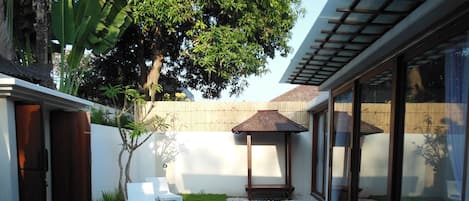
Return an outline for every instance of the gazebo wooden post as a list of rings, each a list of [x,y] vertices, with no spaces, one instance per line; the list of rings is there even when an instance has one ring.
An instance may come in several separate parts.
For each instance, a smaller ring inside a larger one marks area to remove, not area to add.
[[[286,184],[289,189],[288,192],[288,198],[291,199],[291,190],[290,190],[292,186],[291,169],[292,165],[291,158],[291,133],[285,133],[285,137],[286,155],[286,163],[287,161],[286,168]]]
[[[252,184],[252,135],[249,133],[248,132],[246,136],[247,138],[247,152],[248,162],[247,160],[248,166],[248,184],[246,189],[248,192],[248,199],[251,200],[252,198],[252,188],[251,190]]]
[[[287,160],[286,175],[287,175],[285,179],[286,179],[286,184],[289,186],[291,186],[291,138],[290,140],[291,136],[290,133],[287,133],[285,136],[285,146],[287,150],[286,149]]]
[[[236,134],[245,133],[246,135],[248,171],[248,183],[245,189],[247,192],[249,201],[253,199],[253,195],[255,191],[260,191],[269,193],[268,195],[272,196],[274,191],[282,193],[282,197],[286,194],[290,200],[294,189],[292,185],[291,142],[291,134],[294,133],[307,131],[307,129],[282,115],[276,110],[261,110],[247,120],[231,129]],[[266,184],[252,185],[252,135],[257,133],[280,133],[285,135],[285,184]]]

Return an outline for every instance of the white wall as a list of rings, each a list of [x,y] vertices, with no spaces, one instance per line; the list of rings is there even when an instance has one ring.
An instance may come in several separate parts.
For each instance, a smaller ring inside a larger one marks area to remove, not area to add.
[[[247,196],[244,188],[247,183],[247,151],[245,135],[235,135],[231,132],[183,132],[175,133],[169,132],[166,136],[158,135],[146,143],[142,149],[137,151],[133,163],[131,175],[135,181],[143,181],[145,177],[158,176],[167,176],[172,191],[182,193],[222,193],[234,196]],[[92,124],[91,129],[92,173],[92,179],[93,199],[98,199],[103,191],[112,191],[116,189],[119,172],[117,165],[117,159],[120,141],[117,128]],[[254,184],[276,183],[281,184],[285,182],[285,151],[283,135],[260,135],[253,135],[253,148],[252,171]],[[295,193],[307,196],[310,187],[311,157],[311,145],[308,146],[310,135],[306,133],[292,138],[293,143],[299,142],[302,146],[293,145],[293,183],[296,188]],[[167,168],[162,167],[166,162]]]
[[[312,136],[311,132],[303,132],[301,133],[292,135],[292,181],[294,188],[295,186],[294,197],[295,199],[304,201],[309,200],[317,200],[310,195],[311,191],[311,187],[312,181],[311,182],[312,172]]]
[[[167,176],[172,191],[180,193],[222,193],[232,196],[246,196],[245,187],[247,183],[247,151],[245,135],[235,135],[231,132],[170,132],[165,136],[158,135],[149,141],[136,153],[132,166],[132,175],[135,182],[143,181],[145,177],[158,176]],[[117,186],[118,172],[117,161],[120,139],[116,128],[92,124],[91,131],[92,165],[92,189],[94,200],[100,197],[102,191],[113,191]],[[285,182],[285,158],[284,135],[277,135],[254,135],[253,140],[252,171],[254,184],[276,183],[281,184]],[[292,136],[292,159],[293,175],[292,180],[295,187],[295,195],[303,200],[310,199],[309,193],[311,182],[311,136],[308,132]],[[162,167],[166,162],[167,168]]]
[[[19,201],[19,195],[17,158],[16,139],[15,113],[14,108],[14,102],[6,98],[0,98],[0,192],[1,200],[15,201]]]
[[[176,136],[179,153],[165,171],[170,183],[174,183],[174,190],[184,193],[223,193],[233,196],[247,196],[244,189],[247,182],[247,158],[246,135],[235,135],[231,132],[178,132]],[[285,173],[285,158],[284,135],[279,135],[275,136],[269,135],[253,135],[252,164],[253,184],[277,183],[280,184],[285,182],[284,171]]]
[[[117,189],[118,184],[119,170],[117,160],[121,142],[117,128],[93,124],[91,126],[91,140],[92,162],[92,195],[93,201],[100,197],[102,192],[111,192]],[[155,161],[156,161],[154,152],[155,150],[152,145],[154,145],[153,136],[151,139],[136,151],[131,166],[131,176],[134,182],[143,181],[145,177],[155,176]]]
[[[145,177],[158,176],[167,176],[172,191],[182,193],[223,193],[233,196],[246,196],[244,187],[247,183],[247,152],[245,135],[235,135],[230,132],[169,132],[167,137],[159,135],[155,136],[136,152],[132,165],[132,177],[135,182],[143,181]],[[92,153],[92,179],[93,199],[97,199],[103,191],[113,191],[117,186],[118,175],[117,156],[119,149],[120,139],[116,128],[92,124],[92,137],[91,141]],[[285,159],[284,135],[254,135],[253,140],[253,184],[272,183],[284,183]],[[363,150],[361,176],[366,179],[361,180],[359,187],[363,189],[363,194],[374,195],[380,195],[385,194],[387,167],[387,160],[376,159],[389,149],[388,134],[374,134],[367,137],[362,146]],[[312,135],[308,132],[292,135],[292,181],[295,188],[294,197],[301,200],[315,200],[310,194],[311,182],[311,147]],[[417,145],[423,143],[423,135],[406,135],[404,161],[413,161],[404,168],[404,180],[410,182],[411,188],[404,188],[403,193],[407,195],[422,195],[432,175],[423,158],[415,152]],[[167,168],[162,167],[167,162]],[[166,147],[165,152],[162,147]]]

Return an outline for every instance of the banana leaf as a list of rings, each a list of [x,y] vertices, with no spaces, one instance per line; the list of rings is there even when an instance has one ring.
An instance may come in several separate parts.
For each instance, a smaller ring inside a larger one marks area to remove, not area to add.
[[[58,39],[62,47],[61,53],[64,57],[63,50],[66,45],[72,45],[71,51],[67,59],[68,66],[62,65],[61,72],[65,70],[64,75],[61,74],[61,81],[60,90],[64,92],[74,94],[76,93],[80,76],[77,76],[77,70],[80,70],[80,61],[84,54],[85,49],[91,50],[96,54],[103,54],[110,50],[117,42],[125,30],[131,24],[130,11],[130,5],[128,5],[126,0],[82,0],[78,1],[70,0],[53,1],[52,10],[52,28],[55,38]],[[69,76],[67,74],[74,74]]]
[[[52,20],[51,18],[52,31],[56,39],[58,39],[61,45],[65,47],[65,44],[69,44],[73,43],[75,37],[74,32],[75,34],[74,8],[74,0],[60,0],[58,1],[52,1]]]

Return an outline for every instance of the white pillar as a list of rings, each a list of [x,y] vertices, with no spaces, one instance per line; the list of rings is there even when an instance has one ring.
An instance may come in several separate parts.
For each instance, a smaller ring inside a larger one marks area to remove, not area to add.
[[[14,102],[6,98],[0,98],[0,171],[0,190],[1,200],[19,201],[19,196],[18,176],[17,157],[16,132]]]

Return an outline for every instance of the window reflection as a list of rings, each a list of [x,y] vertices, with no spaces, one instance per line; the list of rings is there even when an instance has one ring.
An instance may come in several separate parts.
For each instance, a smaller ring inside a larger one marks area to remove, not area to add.
[[[392,89],[392,70],[385,70],[365,82],[361,86],[361,111],[360,134],[360,139],[361,157],[359,179],[359,200],[364,200],[368,199],[375,200],[386,200],[387,189],[388,161],[389,154],[391,105]]]
[[[424,52],[408,62],[405,123],[402,195],[403,200],[414,198],[419,198],[430,201],[437,200],[461,200],[461,195],[466,125],[467,98],[469,82],[469,48],[467,34],[455,37],[444,43]]]
[[[350,142],[352,131],[352,92],[353,91],[349,90],[339,95],[334,98],[334,131],[333,135],[332,166],[332,178],[331,201],[338,201],[347,200],[348,190],[349,177],[348,173],[350,162]]]
[[[316,132],[314,133],[313,148],[313,154],[315,154],[313,168],[313,193],[322,198],[324,198],[324,189],[326,176],[325,172],[326,162],[326,140],[328,135],[329,137],[328,130],[328,111],[326,110],[314,114],[314,121],[316,121],[315,126]]]

